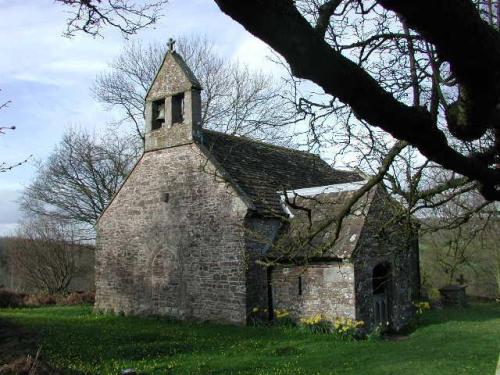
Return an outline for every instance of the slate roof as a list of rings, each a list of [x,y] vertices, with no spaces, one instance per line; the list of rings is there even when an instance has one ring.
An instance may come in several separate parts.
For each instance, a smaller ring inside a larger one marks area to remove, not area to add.
[[[323,224],[325,219],[332,218],[334,214],[355,191],[349,191],[314,195],[309,197],[298,196],[288,198],[293,204],[310,210],[311,220],[306,211],[302,209],[295,209],[289,206],[289,210],[293,216],[290,221],[287,229],[275,244],[273,251],[268,255],[289,259],[312,258],[329,258],[342,259],[351,258],[358,243],[370,209],[374,200],[378,187],[374,187],[360,199],[356,203],[349,214],[343,219],[338,238],[335,241],[335,232],[336,226],[335,221],[323,230],[312,236],[318,230],[318,226]]]
[[[259,213],[269,215],[283,215],[284,213],[278,191],[329,185],[364,180],[358,173],[332,169],[325,161],[310,153],[268,144],[243,137],[238,137],[204,129],[202,133],[202,143],[230,176],[233,181],[237,184],[250,199]]]

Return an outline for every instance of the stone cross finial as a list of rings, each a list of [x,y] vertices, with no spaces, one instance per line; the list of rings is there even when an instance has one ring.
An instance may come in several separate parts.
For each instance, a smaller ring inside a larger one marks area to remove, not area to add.
[[[174,47],[175,42],[176,41],[171,38],[170,37],[167,43],[168,47],[170,52],[172,52]]]

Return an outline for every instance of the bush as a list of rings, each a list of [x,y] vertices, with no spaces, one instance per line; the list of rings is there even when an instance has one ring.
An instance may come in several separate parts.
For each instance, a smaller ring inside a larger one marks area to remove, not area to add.
[[[5,307],[39,306],[50,305],[71,305],[90,304],[94,304],[95,300],[95,292],[86,292],[80,291],[76,292],[72,292],[66,295],[62,294],[49,294],[45,293],[31,294],[26,294],[18,293],[5,289],[0,289],[0,308]]]
[[[28,306],[36,306],[51,305],[55,305],[58,301],[56,296],[49,294],[33,294],[25,296],[24,300],[24,304]]]
[[[77,291],[79,292],[72,292],[68,294],[62,304],[71,305],[90,304],[94,304],[95,300],[95,293],[93,292],[83,292]]]
[[[6,289],[1,288],[3,289],[0,289],[0,308],[5,307],[19,307],[24,305],[23,298],[24,300],[25,295],[21,293],[17,293],[13,291]]]

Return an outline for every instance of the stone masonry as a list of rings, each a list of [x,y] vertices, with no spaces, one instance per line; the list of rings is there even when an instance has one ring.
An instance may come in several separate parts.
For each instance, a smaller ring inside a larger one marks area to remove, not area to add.
[[[246,207],[229,185],[217,181],[207,170],[200,170],[201,166],[213,170],[196,145],[190,144],[146,153],[136,166],[119,193],[98,222],[98,247],[96,271],[96,309],[131,314],[159,314],[188,319],[221,320],[242,324],[246,319],[244,241],[243,221],[246,213]]]
[[[296,319],[311,317],[317,314],[330,317],[338,317],[355,318],[354,269],[352,263],[339,261],[330,263],[310,264],[305,267],[293,267],[281,266],[273,270],[272,276],[273,284],[273,308],[278,309],[284,309],[289,311],[291,316]]]
[[[252,308],[286,309],[294,319],[320,314],[333,317],[341,316],[364,320],[370,328],[380,320],[379,302],[382,288],[387,318],[395,329],[400,329],[411,319],[413,312],[411,303],[418,295],[419,284],[418,261],[418,244],[412,236],[402,236],[402,227],[390,221],[389,197],[381,187],[373,188],[362,200],[364,207],[357,208],[345,219],[337,242],[326,251],[310,258],[305,267],[300,260],[328,243],[333,229],[327,228],[305,246],[296,248],[293,240],[303,238],[303,231],[311,228],[303,209],[298,209],[298,203],[308,205],[316,224],[336,210],[363,182],[363,177],[354,172],[334,170],[316,155],[203,129],[201,122],[200,84],[182,58],[170,49],[146,97],[146,128],[145,151],[97,223],[96,272],[96,310],[135,315],[164,315],[181,319],[204,320],[245,324]],[[286,261],[269,268],[262,266],[262,260],[275,260],[274,250],[295,251]],[[385,270],[383,288],[375,280],[381,269]],[[291,192],[294,204],[283,199]]]

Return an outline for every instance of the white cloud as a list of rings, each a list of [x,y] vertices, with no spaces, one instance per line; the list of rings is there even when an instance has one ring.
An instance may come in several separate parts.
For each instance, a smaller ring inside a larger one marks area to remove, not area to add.
[[[0,190],[0,198],[2,203],[0,206],[0,235],[4,235],[9,234],[14,230],[18,221],[21,217],[21,213],[19,211],[17,201],[19,199],[21,190],[14,188],[18,186],[7,186],[2,183]]]
[[[244,63],[256,69],[259,69],[266,72],[281,75],[284,73],[283,68],[271,60],[275,60],[277,55],[275,53],[270,47],[259,39],[249,34],[247,34],[242,38],[238,44],[238,48],[234,53],[232,57],[233,59]]]

